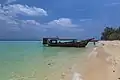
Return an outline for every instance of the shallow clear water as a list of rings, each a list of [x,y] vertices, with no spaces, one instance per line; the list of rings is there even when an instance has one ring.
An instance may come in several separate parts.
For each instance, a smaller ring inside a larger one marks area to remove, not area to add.
[[[30,41],[31,42],[23,41],[9,41],[5,42],[3,41],[1,42],[0,43],[0,80],[44,80],[46,76],[47,77],[51,79],[49,79],[47,80],[52,80],[55,78],[53,77],[51,78],[51,76],[55,74],[56,74],[56,77],[60,75],[64,70],[72,66],[73,66],[77,59],[78,59],[87,53],[87,51],[91,48],[62,48],[56,47],[58,48],[47,47],[43,47],[43,46],[40,42]]]

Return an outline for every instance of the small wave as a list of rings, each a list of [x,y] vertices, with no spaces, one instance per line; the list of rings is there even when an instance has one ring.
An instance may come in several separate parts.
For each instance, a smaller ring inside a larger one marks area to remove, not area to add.
[[[92,52],[88,55],[88,58],[92,57],[96,57],[98,53],[97,50],[97,48],[95,47]]]
[[[83,80],[82,77],[83,76],[79,73],[75,72],[73,75],[73,76],[72,80]]]

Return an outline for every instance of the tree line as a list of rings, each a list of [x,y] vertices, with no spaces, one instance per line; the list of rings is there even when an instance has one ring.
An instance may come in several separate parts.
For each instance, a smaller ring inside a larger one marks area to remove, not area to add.
[[[115,28],[111,27],[105,27],[103,32],[101,34],[101,40],[120,40],[120,27]]]

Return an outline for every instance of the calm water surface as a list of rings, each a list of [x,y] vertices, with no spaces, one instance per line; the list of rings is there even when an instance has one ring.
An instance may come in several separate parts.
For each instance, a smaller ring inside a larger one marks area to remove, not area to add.
[[[53,75],[53,73],[56,74],[56,77],[60,75],[62,71],[67,68],[72,66],[75,63],[76,59],[81,58],[79,57],[85,55],[90,48],[81,48],[83,49],[77,48],[62,48],[56,47],[58,48],[47,47],[43,47],[43,46],[40,42],[34,41],[6,41],[8,42],[1,41],[0,44],[0,80],[43,80],[47,77],[49,77]],[[52,80],[55,78],[50,78],[52,79],[48,79],[48,80]]]

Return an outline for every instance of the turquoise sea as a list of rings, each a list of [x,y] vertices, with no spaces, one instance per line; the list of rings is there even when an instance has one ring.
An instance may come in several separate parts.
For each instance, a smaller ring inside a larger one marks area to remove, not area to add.
[[[77,60],[82,59],[84,55],[87,55],[89,51],[93,48],[93,45],[91,44],[88,45],[87,48],[62,48],[56,47],[58,48],[47,47],[43,47],[43,45],[38,41],[1,41],[0,44],[0,80],[59,80],[61,79],[56,79],[60,77],[61,73],[65,71],[67,69],[73,66]]]

